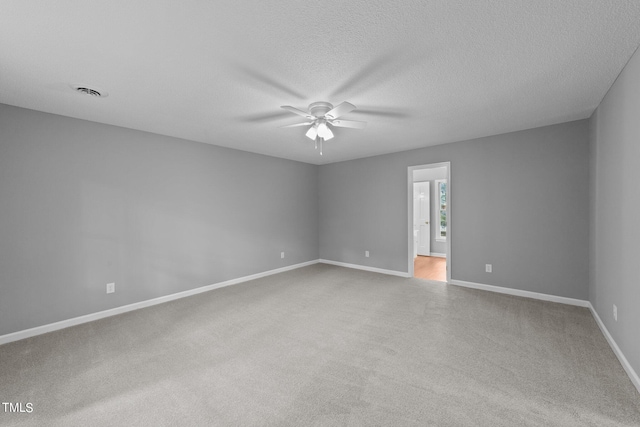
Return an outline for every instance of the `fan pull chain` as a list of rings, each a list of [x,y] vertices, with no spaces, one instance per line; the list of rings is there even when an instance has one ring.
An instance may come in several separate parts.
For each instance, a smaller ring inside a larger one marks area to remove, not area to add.
[[[323,154],[322,149],[323,142],[324,138],[320,138],[320,155],[322,155]]]
[[[315,148],[317,151],[318,147],[318,137],[316,137],[315,142]]]

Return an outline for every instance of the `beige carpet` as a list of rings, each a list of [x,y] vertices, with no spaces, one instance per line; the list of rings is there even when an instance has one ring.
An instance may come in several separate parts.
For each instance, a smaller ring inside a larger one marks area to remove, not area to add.
[[[319,264],[16,342],[0,346],[0,401],[33,403],[33,413],[6,414],[0,406],[0,425],[104,426],[109,425],[322,426],[326,425],[513,426],[640,426],[640,398],[587,309]]]

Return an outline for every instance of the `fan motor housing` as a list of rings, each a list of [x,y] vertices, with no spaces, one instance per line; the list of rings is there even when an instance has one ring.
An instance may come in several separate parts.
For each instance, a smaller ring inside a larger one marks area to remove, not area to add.
[[[332,104],[328,102],[314,102],[309,105],[309,110],[310,114],[316,117],[322,117],[333,108]]]

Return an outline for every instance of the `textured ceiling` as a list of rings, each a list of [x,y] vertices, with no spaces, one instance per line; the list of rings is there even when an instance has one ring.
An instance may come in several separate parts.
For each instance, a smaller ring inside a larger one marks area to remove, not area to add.
[[[418,0],[326,0],[314,3],[295,0],[262,1],[188,0],[177,2],[151,0],[71,1],[0,1],[0,103],[17,106],[317,164],[321,164],[541,126],[589,117],[640,42],[640,0],[496,0],[492,1]],[[336,138],[326,143],[322,158],[304,134],[306,128],[278,128],[301,120],[279,108],[282,104],[304,109],[313,101],[352,102],[359,109],[342,118],[369,122],[365,130],[336,129]],[[107,98],[98,99],[76,93],[69,86],[76,84],[89,85],[110,93]]]

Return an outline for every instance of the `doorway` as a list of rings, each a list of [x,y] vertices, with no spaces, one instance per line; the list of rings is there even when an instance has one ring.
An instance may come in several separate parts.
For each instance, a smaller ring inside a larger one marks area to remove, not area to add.
[[[408,266],[410,277],[446,282],[451,281],[451,184],[450,161],[409,167],[408,172]]]

